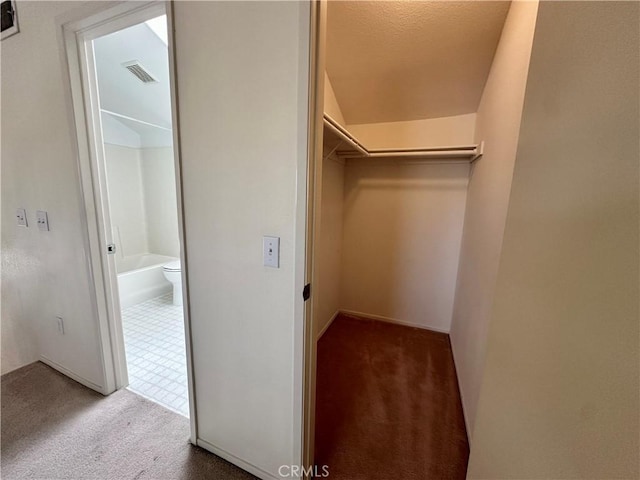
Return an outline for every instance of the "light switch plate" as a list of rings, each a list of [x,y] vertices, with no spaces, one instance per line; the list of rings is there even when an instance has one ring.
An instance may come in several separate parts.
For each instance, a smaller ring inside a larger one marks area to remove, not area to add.
[[[57,329],[59,334],[64,335],[65,333],[64,324],[64,320],[61,316],[57,316],[56,319]]]
[[[280,238],[271,236],[263,236],[263,258],[264,266],[279,268],[279,248]]]
[[[26,210],[23,208],[18,208],[16,211],[16,215],[17,225],[19,226],[28,227],[27,221]]]
[[[49,231],[48,216],[46,211],[37,211],[36,214],[37,223],[39,230],[44,231]]]

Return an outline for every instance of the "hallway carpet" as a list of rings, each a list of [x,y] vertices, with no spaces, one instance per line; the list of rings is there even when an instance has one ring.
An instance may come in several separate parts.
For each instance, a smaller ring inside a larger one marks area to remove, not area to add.
[[[188,419],[126,390],[122,390],[105,397],[79,384],[41,363],[33,363],[1,377],[1,479],[6,480],[39,479],[136,479],[168,480],[173,479],[250,479],[254,477],[216,456],[189,444],[189,423]]]
[[[404,326],[340,315],[318,342],[315,465],[328,465],[332,480],[418,480],[465,479],[469,450],[455,370],[448,335]]]

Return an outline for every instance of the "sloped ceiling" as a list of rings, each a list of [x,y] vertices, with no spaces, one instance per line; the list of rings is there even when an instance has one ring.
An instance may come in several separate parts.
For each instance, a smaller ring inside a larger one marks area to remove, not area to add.
[[[510,4],[508,1],[437,1],[396,0],[392,1],[329,1],[327,15],[327,58],[326,69],[347,124],[387,122],[441,117],[476,112]]]
[[[167,46],[144,22],[113,34],[98,38],[94,42],[95,60],[101,109],[167,128],[171,128],[171,103]],[[157,78],[158,83],[144,84],[125,68],[122,64],[136,59]],[[131,128],[135,123],[126,125]]]

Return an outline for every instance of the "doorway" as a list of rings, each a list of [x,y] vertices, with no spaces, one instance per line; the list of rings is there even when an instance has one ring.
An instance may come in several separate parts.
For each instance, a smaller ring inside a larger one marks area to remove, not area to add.
[[[113,239],[108,253],[114,255],[129,389],[188,417],[187,375],[182,304],[181,271],[172,127],[166,15],[162,15],[90,41],[94,55],[106,188],[106,206]]]
[[[390,478],[403,477],[464,478],[469,453],[468,428],[469,409],[464,410],[455,362],[461,363],[460,351],[475,349],[473,342],[461,342],[461,319],[467,315],[456,310],[460,268],[474,268],[476,262],[463,255],[463,233],[468,227],[469,192],[476,172],[483,169],[485,136],[492,149],[495,144],[484,129],[481,102],[510,7],[510,2],[459,2],[445,5],[440,2],[320,2],[315,75],[317,101],[316,131],[313,258],[312,339],[307,358],[309,366],[306,459],[320,469],[325,465],[336,478]],[[475,25],[471,32],[463,27],[464,18]]]
[[[179,150],[175,110],[175,86],[170,31],[171,13],[164,4],[121,5],[90,15],[83,20],[63,25],[79,150],[80,172],[87,218],[88,245],[96,294],[94,300],[100,324],[106,384],[102,393],[108,394],[120,388],[126,388],[177,413],[191,418],[192,439],[196,435],[193,414],[188,313],[185,276],[184,230],[182,225]]]

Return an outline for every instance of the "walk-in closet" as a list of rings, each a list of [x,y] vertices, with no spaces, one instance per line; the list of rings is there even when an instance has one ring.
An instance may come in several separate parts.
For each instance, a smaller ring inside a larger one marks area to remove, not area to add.
[[[346,2],[324,3],[320,23],[318,94],[324,100],[322,155],[316,154],[313,324],[317,342],[314,464],[329,465],[334,478],[464,478],[478,393],[488,318],[504,226],[537,7],[535,2],[436,2]]]

